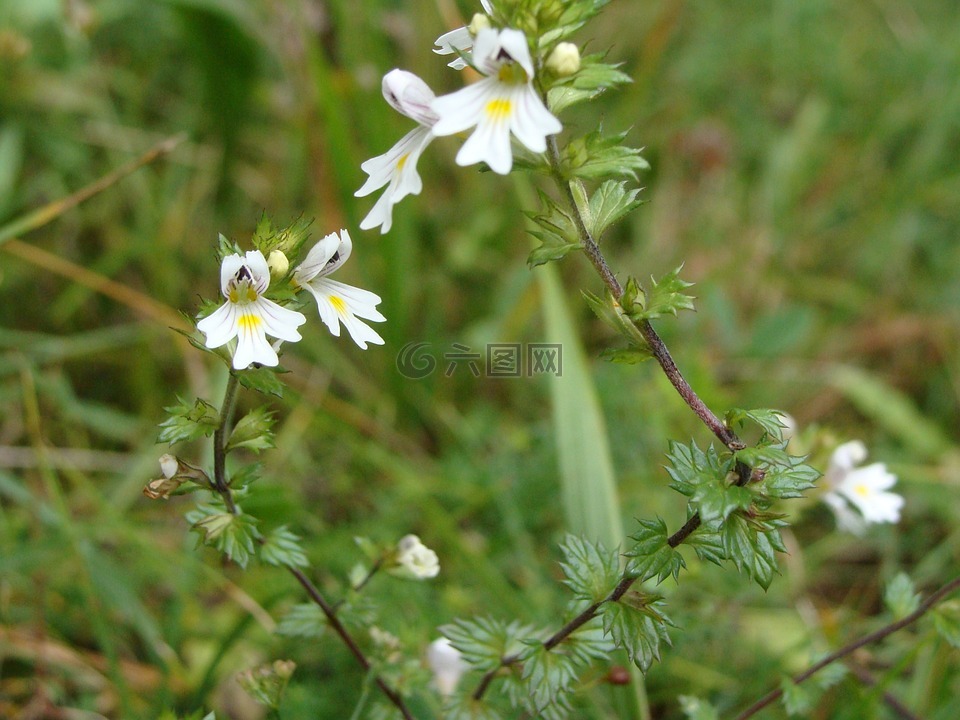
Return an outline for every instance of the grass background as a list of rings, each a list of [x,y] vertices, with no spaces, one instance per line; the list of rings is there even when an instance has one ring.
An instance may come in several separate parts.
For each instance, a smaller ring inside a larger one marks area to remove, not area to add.
[[[0,715],[53,718],[53,705],[124,719],[213,708],[223,717],[255,717],[230,679],[235,671],[281,656],[299,662],[283,717],[347,717],[364,680],[334,639],[306,642],[273,636],[269,625],[301,595],[271,567],[242,572],[195,548],[182,517],[190,501],[147,502],[139,490],[156,472],[156,424],[177,393],[217,399],[224,373],[186,347],[167,327],[216,292],[215,234],[246,240],[263,209],[279,221],[315,216],[315,237],[345,226],[354,234],[355,256],[338,277],[381,294],[386,346],[365,351],[328,335],[316,321],[288,355],[290,396],[280,404],[279,449],[263,456],[268,477],[247,509],[304,535],[320,584],[334,596],[358,556],[351,538],[363,534],[385,543],[414,531],[440,553],[440,579],[420,586],[381,577],[371,590],[384,628],[398,635],[414,656],[453,617],[488,614],[556,628],[565,610],[555,548],[568,527],[560,498],[562,445],[571,436],[546,379],[476,379],[464,371],[413,381],[397,373],[394,359],[408,341],[426,341],[438,359],[455,343],[538,342],[550,335],[539,271],[527,271],[523,210],[531,184],[454,166],[455,141],[437,140],[420,163],[425,192],[396,207],[394,229],[386,237],[355,230],[372,199],[354,199],[362,160],[387,150],[411,125],[382,102],[378,79],[395,65],[415,71],[440,93],[453,90],[460,79],[429,51],[436,36],[476,10],[470,3],[241,0],[0,1],[0,225],[78,190],[173,133],[189,137],[171,154],[0,251]],[[629,142],[647,147],[646,206],[609,234],[604,248],[621,275],[660,276],[683,262],[699,311],[658,325],[686,375],[712,408],[777,406],[793,413],[821,467],[830,442],[859,438],[898,474],[907,502],[902,522],[859,539],[835,533],[829,513],[813,499],[795,504],[782,576],[766,594],[730,571],[694,564],[684,584],[663,587],[680,630],[646,682],[655,717],[681,717],[677,696],[703,694],[730,713],[825,651],[884,622],[882,586],[901,569],[927,590],[955,575],[960,564],[958,423],[960,410],[960,5],[942,0],[704,2],[616,0],[577,40],[623,64],[635,84],[565,118],[574,131],[630,129]],[[623,526],[659,512],[675,529],[684,512],[661,467],[669,438],[711,440],[652,364],[623,368],[596,358],[612,339],[579,299],[579,290],[600,288],[586,263],[572,257],[560,265],[565,311],[586,350],[584,370],[566,377],[599,398]],[[857,658],[879,683],[875,689],[847,678],[819,702],[814,717],[883,717],[887,690],[924,718],[953,718],[960,712],[958,657],[925,623]],[[634,687],[611,686],[598,666],[577,698],[578,717],[631,717],[637,713]],[[119,299],[91,289],[80,267],[141,294]],[[206,459],[200,445],[180,454]]]

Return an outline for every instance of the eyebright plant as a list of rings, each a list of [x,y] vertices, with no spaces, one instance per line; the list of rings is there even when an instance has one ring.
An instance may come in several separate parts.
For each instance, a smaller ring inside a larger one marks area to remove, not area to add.
[[[669,604],[656,588],[665,581],[682,582],[691,564],[707,562],[734,569],[766,590],[775,579],[786,519],[783,505],[813,488],[821,473],[789,450],[782,411],[730,408],[722,417],[706,406],[684,377],[653,324],[695,306],[678,268],[646,284],[628,274],[622,283],[600,249],[606,231],[642,204],[636,176],[648,167],[639,150],[626,144],[626,133],[600,127],[581,134],[563,124],[564,113],[631,80],[601,53],[586,54],[571,40],[603,7],[607,0],[485,0],[469,25],[438,37],[435,50],[455,69],[473,67],[481,79],[439,98],[419,77],[398,68],[385,73],[382,86],[387,102],[418,124],[390,150],[360,166],[368,177],[356,196],[386,188],[360,226],[390,231],[394,204],[423,188],[416,161],[435,138],[470,132],[455,156],[459,166],[483,163],[498,175],[529,170],[552,183],[528,214],[538,245],[527,259],[531,268],[577,254],[596,270],[601,287],[582,290],[586,302],[618,341],[605,355],[616,363],[655,360],[676,391],[714,439],[674,440],[666,450],[666,474],[685,509],[685,523],[673,529],[660,517],[640,518],[619,547],[606,547],[598,538],[569,535],[561,545],[563,581],[571,596],[567,615],[550,628],[489,616],[458,620],[439,629],[443,637],[410,653],[376,624],[376,616],[358,600],[379,572],[419,582],[439,576],[439,557],[412,534],[384,547],[359,537],[360,562],[347,580],[340,601],[330,601],[311,578],[315,573],[297,535],[285,526],[267,527],[242,509],[245,494],[260,472],[254,465],[227,472],[226,455],[240,448],[257,453],[274,446],[273,413],[261,407],[234,421],[238,386],[280,395],[283,385],[277,369],[285,346],[313,330],[301,310],[313,296],[323,323],[337,337],[342,325],[361,349],[384,341],[366,322],[384,322],[376,294],[329,279],[352,254],[348,231],[328,235],[304,254],[308,223],[300,221],[278,230],[264,217],[245,252],[222,236],[219,245],[222,304],[205,303],[196,329],[206,337],[196,347],[216,353],[228,364],[229,376],[222,404],[179,400],[161,427],[161,442],[213,439],[213,469],[203,470],[168,453],[161,461],[162,476],[146,486],[145,495],[163,499],[197,489],[197,504],[186,516],[200,540],[242,567],[255,560],[287,569],[309,599],[280,620],[278,633],[310,639],[333,633],[346,645],[394,716],[439,718],[568,717],[586,671],[620,649],[643,672],[648,672],[668,648],[675,629]],[[853,468],[866,457],[861,444],[839,447],[829,469],[832,496],[853,505],[867,522],[896,521],[903,500],[887,491],[893,483],[882,465]],[[276,709],[294,666],[284,664],[248,673],[243,682],[264,703]],[[687,697],[677,701],[700,717],[712,717],[708,702]],[[355,635],[355,627],[369,627],[367,640]],[[422,672],[424,655],[432,673]]]

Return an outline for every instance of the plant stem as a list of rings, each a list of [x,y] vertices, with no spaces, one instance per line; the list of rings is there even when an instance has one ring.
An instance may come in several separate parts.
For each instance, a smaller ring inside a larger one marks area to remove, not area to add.
[[[851,654],[863,646],[877,642],[915,622],[951,594],[960,589],[960,577],[957,577],[940,588],[919,605],[916,610],[903,618],[844,646],[813,665],[805,671],[791,678],[796,685],[803,682],[825,667],[838,660]],[[737,716],[735,720],[745,720],[782,697],[783,691],[779,688],[767,694]]]
[[[222,497],[227,508],[232,515],[239,515],[239,510],[233,498],[225,470],[228,437],[236,404],[239,382],[238,376],[232,370],[229,375],[220,412],[219,424],[214,434],[214,467],[213,490]],[[336,607],[330,604],[320,591],[300,569],[292,565],[285,565],[287,569],[305,590],[310,598],[322,611],[330,627],[341,640],[365,671],[371,673],[372,665],[336,614]],[[414,720],[402,697],[381,678],[375,675],[373,680],[383,693],[399,711],[405,720]],[[367,583],[379,567],[379,562],[361,584]]]

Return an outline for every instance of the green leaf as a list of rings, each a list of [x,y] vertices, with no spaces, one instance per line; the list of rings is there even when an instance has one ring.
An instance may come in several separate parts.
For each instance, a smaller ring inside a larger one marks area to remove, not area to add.
[[[580,665],[588,665],[594,660],[606,661],[615,648],[614,644],[606,636],[599,617],[594,617],[565,639],[562,644],[563,651],[567,653]]]
[[[684,545],[692,547],[701,561],[708,561],[720,566],[727,558],[722,538],[720,534],[720,522],[703,523],[689,536],[684,541]],[[694,512],[692,506],[688,511]]]
[[[685,562],[679,552],[668,544],[668,532],[665,522],[659,517],[655,520],[640,521],[640,529],[630,537],[637,542],[624,554],[630,558],[626,571],[632,575],[636,575],[641,582],[653,577],[657,578],[658,584],[671,574],[677,580],[680,569],[685,567]]]
[[[694,696],[681,695],[678,698],[681,710],[689,720],[719,720],[719,715],[717,709],[705,700]]]
[[[906,574],[901,572],[892,579],[886,589],[884,599],[886,605],[896,620],[902,619],[916,610],[919,605],[920,597],[915,591],[914,584]]]
[[[803,462],[803,458],[790,456],[790,464],[786,466],[772,466],[766,468],[764,477],[758,488],[761,493],[768,497],[783,499],[802,497],[805,491],[815,486],[816,481],[821,477],[820,471]]]
[[[600,356],[609,362],[632,365],[641,363],[654,357],[653,353],[647,345],[643,347],[608,348],[601,351]]]
[[[228,239],[222,233],[218,233],[218,245],[217,252],[218,262],[222,264],[223,257],[233,254],[243,255],[243,252],[237,243]]]
[[[949,644],[955,648],[960,648],[960,601],[955,600],[951,600],[941,603],[938,607],[933,610],[932,614],[934,625],[937,631]]]
[[[284,386],[278,375],[288,372],[280,368],[252,367],[237,373],[237,378],[244,387],[261,393],[265,395],[271,395],[283,398]]]
[[[772,581],[773,575],[777,570],[775,551],[777,545],[783,546],[777,533],[776,541],[772,540],[769,532],[759,530],[740,512],[735,512],[728,517],[720,532],[724,547],[724,554],[733,561],[737,568],[753,579],[766,590]]]
[[[226,446],[228,452],[242,447],[258,453],[262,450],[274,447],[274,436],[272,428],[275,421],[274,414],[265,407],[261,406],[251,411],[238,422],[232,432]]]
[[[614,181],[610,180],[603,183],[591,197],[583,215],[586,228],[596,240],[600,239],[608,228],[620,220],[628,213],[641,205],[643,201],[636,199],[641,189],[637,188],[627,190],[626,181]]]
[[[308,638],[320,638],[327,630],[327,620],[320,607],[311,603],[296,604],[282,617],[277,626],[275,632],[280,635]]]
[[[198,504],[195,510],[187,513],[186,518],[192,525],[191,529],[199,533],[203,543],[213,546],[239,565],[245,568],[250,558],[255,553],[255,541],[261,536],[256,527],[257,519],[249,515],[240,514],[236,515],[229,513],[218,498],[209,504]]]
[[[630,318],[637,322],[659,318],[667,314],[677,315],[679,310],[690,310],[694,309],[693,297],[682,292],[693,285],[679,278],[680,266],[663,277],[659,282],[651,277],[651,290],[639,294],[635,303],[629,306],[625,305],[624,310]]]
[[[524,658],[521,679],[526,685],[528,697],[534,711],[538,713],[570,691],[570,686],[577,680],[576,663],[573,658],[559,652],[549,650],[541,643],[532,646],[532,652]]]
[[[593,543],[574,535],[568,535],[561,546],[565,561],[560,564],[566,577],[564,582],[573,592],[577,598],[592,603],[601,601],[608,595],[620,580],[619,566],[617,552],[609,551],[601,542]]]
[[[443,717],[449,720],[502,720],[502,716],[483,699],[477,700],[469,693],[460,695],[456,695],[444,705]]]
[[[499,667],[501,658],[518,654],[525,648],[524,641],[531,638],[534,630],[529,626],[522,625],[517,621],[508,623],[490,618],[477,618],[472,620],[456,620],[452,623],[439,628],[440,633],[449,640],[454,647],[461,652],[463,659],[477,670],[488,671]]]
[[[813,698],[810,692],[802,685],[796,683],[788,676],[783,676],[780,686],[783,693],[782,697],[782,701],[786,710],[789,715],[801,715],[805,716],[809,713],[813,706]]]
[[[178,397],[178,405],[163,408],[170,416],[159,425],[161,429],[157,441],[172,444],[178,442],[210,436],[215,432],[220,422],[218,410],[212,405],[201,399],[197,399],[192,405]]]
[[[726,413],[725,420],[727,426],[731,428],[735,426],[742,427],[747,421],[751,421],[760,427],[764,433],[777,441],[783,441],[783,429],[787,427],[784,421],[784,413],[775,409],[754,409],[748,410],[737,408],[732,408]]]
[[[808,681],[813,683],[822,690],[826,690],[840,682],[847,675],[847,667],[841,662],[832,662],[820,670]],[[812,663],[820,662],[824,655],[819,655],[812,658]]]
[[[536,223],[540,229],[527,231],[542,244],[531,252],[527,261],[531,268],[552,261],[561,259],[571,252],[580,249],[579,235],[574,221],[568,212],[542,191],[538,191],[542,207],[541,214],[528,213],[528,217]]]
[[[260,557],[262,561],[275,566],[294,567],[308,567],[309,562],[299,542],[300,538],[288,530],[286,526],[280,526],[268,534],[260,549]]]
[[[612,637],[617,646],[625,649],[629,658],[645,673],[654,660],[660,660],[660,642],[670,642],[666,627],[673,623],[660,611],[663,601],[658,597],[629,592],[617,602],[604,603],[600,610],[604,631]]]
[[[576,104],[594,99],[609,89],[632,82],[632,78],[618,69],[621,64],[611,64],[603,62],[604,54],[590,54],[582,57],[579,71],[569,78],[564,78],[551,87],[547,94],[548,106],[555,115]]]
[[[705,453],[693,442],[689,447],[677,442],[671,442],[668,458],[671,462],[666,471],[672,480],[671,487],[689,497],[701,516],[701,521],[708,522],[725,519],[735,510],[749,507],[754,497],[748,488],[737,486],[732,480],[734,458],[727,453],[722,459],[711,445]]]
[[[627,177],[636,180],[638,172],[649,169],[649,164],[640,155],[641,150],[623,146],[627,132],[604,136],[601,128],[585,136],[571,141],[564,150],[560,168],[566,177],[579,177],[585,179],[601,179],[613,176]]]

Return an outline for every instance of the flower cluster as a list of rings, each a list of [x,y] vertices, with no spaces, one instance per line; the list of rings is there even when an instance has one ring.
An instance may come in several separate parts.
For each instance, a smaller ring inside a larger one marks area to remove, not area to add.
[[[225,301],[216,311],[198,321],[196,328],[206,336],[205,345],[209,348],[219,348],[237,339],[232,354],[232,367],[237,370],[247,369],[251,364],[277,366],[279,361],[277,351],[282,341],[293,342],[301,340],[298,328],[307,321],[302,313],[285,307],[266,297],[271,278],[271,269],[275,276],[285,276],[290,263],[280,250],[273,250],[268,261],[260,250],[252,250],[241,257],[237,252],[223,256],[221,267],[221,291]],[[327,278],[350,258],[352,242],[346,229],[326,236],[309,251],[301,264],[293,271],[293,287],[306,290],[315,298],[321,318],[333,335],[339,337],[341,323],[361,349],[366,349],[367,343],[384,344],[383,338],[360,319],[377,322],[385,321],[384,317],[376,308],[382,299],[373,293]],[[270,343],[266,336],[275,338],[276,342]]]
[[[560,121],[548,110],[534,85],[535,70],[527,38],[522,31],[512,28],[494,29],[491,25],[492,6],[483,0],[485,14],[477,14],[469,26],[446,33],[437,39],[435,52],[442,55],[457,54],[449,66],[458,69],[471,66],[484,77],[477,82],[447,95],[436,97],[423,80],[409,72],[397,69],[391,71],[383,78],[382,89],[386,101],[399,112],[416,121],[418,125],[386,153],[363,163],[361,168],[369,177],[355,195],[362,198],[385,186],[384,192],[359,226],[363,229],[381,228],[383,234],[392,227],[392,207],[406,196],[420,194],[422,182],[416,168],[419,157],[434,137],[451,135],[475,128],[455,157],[461,167],[484,162],[497,174],[508,174],[513,166],[511,136],[533,153],[544,153],[547,148],[546,138],[563,130]],[[576,47],[563,42],[565,57],[562,67],[568,71],[575,66],[570,54]]]
[[[875,523],[897,523],[905,500],[901,496],[888,490],[897,483],[897,478],[887,470],[885,464],[879,462],[857,468],[867,457],[867,449],[863,443],[855,440],[839,445],[832,454],[824,478],[824,482],[829,491],[822,498],[836,516],[838,528],[859,535],[865,531],[867,525]]]

